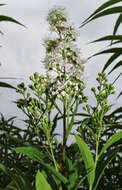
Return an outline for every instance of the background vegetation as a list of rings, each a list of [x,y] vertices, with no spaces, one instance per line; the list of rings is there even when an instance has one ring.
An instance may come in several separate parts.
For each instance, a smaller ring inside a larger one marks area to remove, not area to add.
[[[50,25],[50,30],[55,34],[45,40],[46,55],[44,61],[46,71],[46,75],[40,75],[36,73],[30,77],[30,83],[28,87],[23,83],[17,85],[16,92],[20,94],[21,98],[15,102],[26,116],[24,123],[25,129],[21,129],[14,125],[14,117],[6,120],[2,114],[0,120],[0,176],[0,189],[8,190],[12,189],[21,190],[29,190],[34,189],[38,190],[45,189],[67,190],[86,189],[92,190],[101,189],[122,190],[121,177],[122,177],[121,170],[122,133],[121,129],[122,125],[121,115],[122,107],[112,111],[112,105],[108,105],[108,100],[115,91],[113,85],[121,75],[117,76],[115,81],[111,85],[106,78],[113,71],[120,68],[122,62],[116,60],[122,53],[121,43],[122,39],[122,35],[117,35],[117,31],[121,24],[122,10],[122,6],[114,6],[121,0],[112,0],[105,3],[101,6],[82,23],[82,27],[92,21],[100,17],[112,14],[120,13],[116,23],[112,34],[100,38],[94,41],[94,43],[102,41],[110,41],[109,48],[90,57],[89,59],[100,54],[112,53],[112,55],[104,66],[101,73],[99,73],[97,78],[98,86],[91,89],[96,103],[93,107],[86,102],[88,98],[84,94],[84,90],[83,73],[84,63],[81,59],[79,50],[76,45],[77,35],[73,26],[69,24],[64,10],[60,8],[51,10],[47,18]],[[10,21],[22,25],[14,19],[4,16],[0,16],[1,21]],[[115,64],[109,72],[105,74],[106,69],[113,63],[114,60]],[[11,85],[0,82],[1,87],[12,87]],[[69,144],[67,143],[70,136],[76,140]],[[56,129],[62,127],[62,134],[57,134]],[[58,135],[61,135],[63,140],[59,141]],[[118,97],[121,98],[121,91]]]

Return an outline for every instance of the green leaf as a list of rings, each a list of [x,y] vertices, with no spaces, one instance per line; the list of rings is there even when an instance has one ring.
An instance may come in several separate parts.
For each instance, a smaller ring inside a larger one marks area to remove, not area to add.
[[[0,164],[0,168],[3,172],[7,174],[7,170],[5,166],[1,163]]]
[[[114,30],[113,33],[114,36],[116,34],[119,27],[122,22],[122,13],[121,13],[118,18],[115,24]]]
[[[76,182],[78,178],[78,173],[77,169],[73,164],[71,160],[67,157],[66,158],[66,164],[67,168],[66,166],[68,173],[68,178],[69,182],[68,189],[74,189],[75,185],[76,187]]]
[[[67,139],[71,131],[73,126],[74,126],[74,120],[78,109],[78,105],[77,102],[73,113],[72,116],[70,123],[66,132],[66,137]]]
[[[17,190],[16,184],[15,183],[13,179],[3,190]]]
[[[92,189],[96,190],[101,178],[104,173],[104,171],[111,161],[115,158],[117,151],[113,151],[112,149],[111,154],[109,151],[108,156],[108,157],[103,160],[102,158],[101,164],[99,164],[97,169],[96,170],[96,175],[95,179],[94,188]]]
[[[113,7],[109,9],[105,10],[102,12],[101,12],[93,17],[94,18],[91,18],[89,22],[98,18],[108,15],[112,14],[121,13],[122,11],[122,6],[117,6],[119,7]]]
[[[107,148],[108,148],[113,144],[118,141],[122,138],[122,131],[119,132],[113,135],[112,136],[105,144],[99,154],[99,157],[102,155],[105,150],[107,150]]]
[[[121,77],[122,73],[122,71],[115,79],[112,84],[113,84]]]
[[[95,15],[108,7],[117,3],[121,2],[121,0],[111,0],[110,2],[110,0],[106,2],[96,9],[86,20],[82,23],[81,27],[85,25],[89,22],[90,22],[90,18],[91,18]]]
[[[122,90],[117,97],[117,100],[122,94]]]
[[[31,183],[30,183],[26,177],[20,174],[15,174],[4,166],[4,165],[0,163],[0,169],[13,180],[14,187],[16,187],[16,190],[33,190]]]
[[[108,75],[119,67],[121,67],[122,65],[122,61],[119,61],[112,69],[108,74]]]
[[[122,35],[107,35],[109,36],[105,36],[103,37],[98,39],[91,42],[89,43],[99,42],[109,40],[120,40],[118,41],[122,42]]]
[[[23,147],[11,148],[17,152],[21,153],[29,157],[29,158],[42,164],[45,168],[46,169],[52,173],[54,175],[61,181],[65,184],[69,181],[61,174],[62,173],[56,171],[53,167],[48,164],[45,163],[42,158],[43,156],[41,152],[36,148],[31,146],[26,146],[28,147]]]
[[[0,4],[0,6],[3,6],[7,4],[5,4]]]
[[[36,190],[52,190],[51,187],[43,175],[39,170],[36,175]]]
[[[99,55],[109,53],[122,53],[122,48],[121,47],[117,47],[115,48],[111,48],[97,53],[93,55],[88,58],[89,59],[97,55]]]
[[[4,22],[2,21],[6,22],[10,22],[18,24],[24,27],[27,27],[25,26],[16,20],[8,16],[0,15],[0,22]]]
[[[112,116],[110,117],[115,116],[115,114],[117,114],[122,113],[122,107],[120,107],[118,108],[111,113],[110,116]]]
[[[95,176],[95,166],[93,158],[91,153],[87,145],[78,135],[74,134],[75,138],[80,150],[81,154],[82,155],[86,170],[88,173],[88,170],[91,170],[90,174],[89,172],[87,179],[88,177],[88,181],[90,186],[93,185]]]
[[[10,88],[15,89],[16,89],[16,88],[9,84],[4,82],[0,82],[0,87]]]
[[[94,56],[106,53],[117,53],[118,52],[122,53],[122,48],[121,47],[117,47],[115,48],[111,48],[97,53],[92,56]]]
[[[112,62],[120,56],[121,56],[121,52],[115,52],[108,60],[104,66],[103,70],[101,71],[104,72]],[[111,70],[111,72],[112,72],[112,71]]]

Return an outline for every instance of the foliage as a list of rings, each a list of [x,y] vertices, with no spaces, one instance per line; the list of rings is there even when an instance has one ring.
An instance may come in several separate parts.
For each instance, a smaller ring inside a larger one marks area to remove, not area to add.
[[[114,61],[119,57],[122,55],[122,47],[120,45],[122,42],[122,35],[117,35],[117,32],[122,22],[122,6],[112,6],[120,2],[122,1],[120,0],[112,0],[108,1],[103,4],[98,8],[82,23],[81,27],[82,27],[92,21],[96,20],[96,19],[104,16],[113,14],[120,13],[117,20],[116,21],[113,31],[113,34],[111,35],[105,36],[94,41],[91,43],[105,41],[110,41],[110,48],[108,49],[93,55],[92,57],[98,55],[104,54],[113,53],[112,55],[106,63],[103,68],[103,73],[112,63],[113,65],[113,61]],[[114,67],[110,70],[108,74],[109,74],[118,68],[118,69],[122,66],[122,62],[120,59],[120,61],[116,63]],[[111,47],[115,45],[117,46],[115,47]],[[109,8],[110,7],[112,8]],[[121,76],[121,73],[120,74]]]
[[[21,26],[25,27],[25,26],[13,18],[8,16],[2,15],[0,15],[0,22],[10,22],[21,25]],[[7,83],[0,81],[0,87],[10,88],[14,89],[16,88],[11,85]],[[0,6],[4,6],[6,4],[0,4]],[[3,33],[0,29],[0,33],[3,34]],[[1,79],[1,78],[0,77],[0,79]],[[8,79],[9,79],[9,78],[8,77]]]
[[[1,162],[0,167],[1,173],[1,188],[5,190],[15,189],[16,190],[32,190],[46,189],[65,190],[75,190],[90,189],[88,190],[107,189],[111,182],[110,188],[116,189],[121,188],[120,180],[121,174],[120,166],[121,160],[120,155],[122,148],[121,143],[122,139],[121,122],[121,108],[111,113],[111,105],[108,104],[108,98],[115,93],[113,84],[109,84],[105,74],[100,72],[97,79],[98,87],[90,89],[94,95],[96,103],[93,107],[86,103],[88,98],[84,94],[83,70],[84,66],[84,62],[80,57],[80,52],[76,45],[77,35],[73,26],[70,25],[63,9],[59,8],[50,11],[47,19],[50,25],[50,29],[54,36],[45,40],[46,55],[44,60],[46,71],[44,75],[39,75],[37,72],[30,76],[30,83],[27,88],[24,83],[18,84],[16,91],[22,96],[16,102],[18,107],[26,116],[24,123],[25,129],[21,129],[14,126],[13,118],[6,121],[2,115],[0,124],[1,134],[0,145],[2,150],[0,153]],[[70,137],[75,137],[75,142],[68,143]],[[2,179],[6,179],[5,184],[2,184]],[[114,176],[110,182],[111,172]],[[81,113],[82,107],[85,112]],[[61,134],[61,140],[58,139]],[[57,131],[60,127],[60,132]],[[9,177],[5,178],[6,174]]]

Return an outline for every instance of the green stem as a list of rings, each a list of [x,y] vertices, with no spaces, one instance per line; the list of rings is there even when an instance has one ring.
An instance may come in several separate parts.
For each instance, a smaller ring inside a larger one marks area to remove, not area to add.
[[[58,168],[57,163],[55,159],[54,154],[52,147],[52,143],[50,142],[49,141],[49,145],[52,157],[56,171],[58,171]]]
[[[63,114],[63,141],[62,154],[62,164],[64,164],[65,160],[65,153],[66,139],[66,101],[64,101]]]
[[[66,133],[67,133],[68,129],[69,131],[70,122],[69,124],[70,114],[70,108],[71,100],[69,99],[67,107],[67,117],[64,118],[67,118],[67,129]],[[66,142],[68,137],[67,134],[66,135]]]

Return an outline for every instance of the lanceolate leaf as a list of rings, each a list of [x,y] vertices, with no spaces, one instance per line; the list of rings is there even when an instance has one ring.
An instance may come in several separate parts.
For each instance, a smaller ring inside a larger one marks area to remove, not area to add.
[[[75,138],[80,150],[85,166],[87,173],[89,169],[90,170],[92,171],[88,174],[88,181],[90,186],[92,186],[94,182],[95,174],[95,166],[93,158],[91,153],[87,145],[78,135],[74,134]]]
[[[4,82],[0,82],[0,87],[10,88],[15,89],[16,89],[16,88],[9,84]]]
[[[113,7],[109,9],[104,10],[104,11],[99,13],[99,14],[96,15],[92,18],[89,20],[91,21],[104,16],[112,14],[121,13],[122,11],[122,6],[117,6],[119,7]]]
[[[4,6],[6,4],[0,4],[0,6]]]
[[[113,135],[112,136],[105,144],[102,149],[99,155],[99,158],[103,153],[103,152],[107,150],[107,148],[108,148],[113,144],[118,141],[122,138],[122,131],[119,132]]]
[[[36,177],[36,190],[52,190],[51,187],[45,178],[43,174],[39,171],[38,170]]]
[[[92,13],[84,22],[83,21],[81,27],[85,25],[91,21],[91,18],[98,14],[100,12],[101,12],[108,7],[109,7],[117,3],[121,2],[121,0],[110,0],[108,1],[103,4]]]
[[[105,36],[103,37],[98,39],[91,42],[89,43],[99,42],[109,40],[107,41],[112,40],[118,40],[119,43],[119,41],[122,42],[122,35],[107,35],[109,36]]]
[[[38,162],[44,166],[45,168],[46,169],[52,173],[54,175],[61,181],[66,184],[68,181],[62,174],[56,171],[53,167],[48,164],[47,164],[42,160],[42,156],[43,157],[41,152],[36,148],[31,146],[26,146],[28,147],[21,147],[13,148],[14,151],[15,149],[15,151],[23,154],[27,156],[31,159]]]
[[[113,84],[121,77],[122,73],[122,71],[115,79],[112,84]]]
[[[122,13],[121,13],[118,18],[115,24],[114,30],[113,33],[114,36],[116,34],[119,27],[122,22]]]
[[[87,24],[89,21],[88,20],[92,17],[98,13],[102,11],[108,7],[117,3],[121,2],[121,0],[112,0],[110,1],[111,0],[108,1],[103,4],[92,13],[82,24],[85,24],[83,23]]]
[[[102,71],[103,73],[106,69],[106,67],[107,69],[109,65],[116,59],[120,56],[121,56],[122,53],[121,52],[117,52],[113,54],[108,60],[104,66],[103,70]],[[113,69],[114,71],[114,68]],[[112,72],[112,71],[111,70],[111,72]]]
[[[7,22],[12,22],[20,25],[24,27],[25,27],[25,26],[16,20],[10,17],[2,15],[0,15],[0,22],[4,22],[2,21]]]
[[[99,52],[95,54],[90,57],[89,58],[89,59],[97,55],[99,55],[109,53],[122,53],[122,48],[120,47],[115,47],[117,48],[112,48]]]
[[[121,67],[122,65],[122,61],[119,61],[112,69],[108,74],[108,75],[113,71],[119,67]]]

